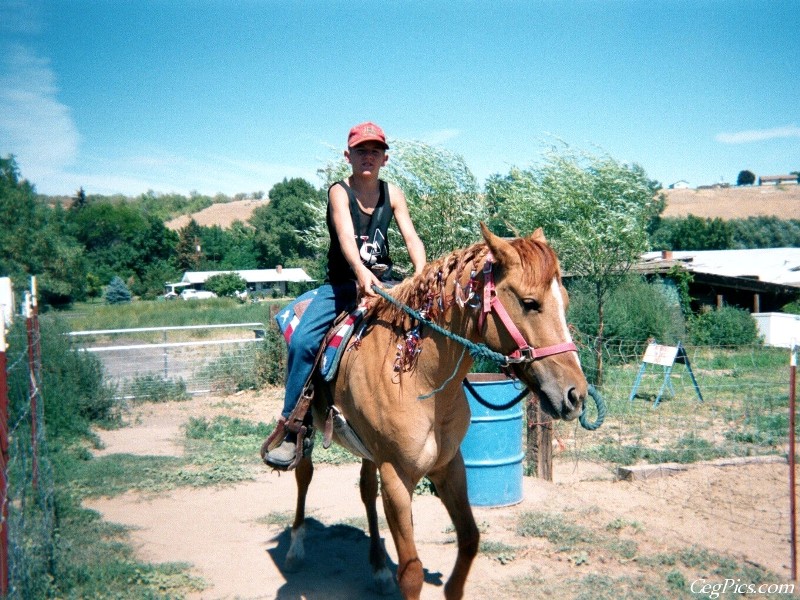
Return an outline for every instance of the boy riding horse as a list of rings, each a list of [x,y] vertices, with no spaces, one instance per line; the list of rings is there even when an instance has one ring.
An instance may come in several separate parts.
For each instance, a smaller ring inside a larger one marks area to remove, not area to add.
[[[281,414],[284,421],[296,406],[312,373],[317,352],[326,334],[338,315],[354,306],[359,296],[374,297],[373,285],[382,287],[381,281],[389,281],[392,265],[388,244],[388,226],[394,217],[405,243],[416,274],[421,272],[426,262],[425,250],[410,217],[405,195],[398,187],[379,179],[380,168],[387,164],[389,147],[383,130],[373,123],[367,122],[355,126],[349,131],[348,146],[343,154],[353,170],[347,179],[333,184],[328,190],[327,225],[330,237],[325,284],[319,288],[293,333],[289,344],[284,406]],[[264,460],[275,469],[287,470],[294,461],[297,451],[297,433],[290,431],[279,446],[268,452]],[[310,453],[314,438],[302,440],[304,453]]]

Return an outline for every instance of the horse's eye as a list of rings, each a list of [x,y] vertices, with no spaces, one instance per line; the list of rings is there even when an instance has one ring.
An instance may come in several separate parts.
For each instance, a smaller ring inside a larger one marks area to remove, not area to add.
[[[532,298],[524,298],[520,300],[523,308],[527,311],[539,312],[540,308],[540,303],[536,300]]]

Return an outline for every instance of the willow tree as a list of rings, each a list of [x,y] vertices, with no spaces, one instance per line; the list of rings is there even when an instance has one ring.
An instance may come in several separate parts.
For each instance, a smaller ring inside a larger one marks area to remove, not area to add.
[[[475,178],[462,157],[442,148],[416,141],[390,140],[389,161],[381,170],[381,178],[395,184],[403,190],[407,198],[410,214],[416,229],[425,246],[428,259],[436,258],[455,249],[469,245],[480,238],[479,222],[487,217],[486,205]],[[306,232],[307,239],[319,249],[327,248],[328,234],[325,224],[326,200],[312,204],[316,225]],[[329,161],[320,172],[327,185],[348,177],[351,172],[350,165],[340,156]],[[393,258],[400,271],[409,270],[410,262],[399,232],[393,222],[389,235]]]
[[[525,169],[513,168],[507,176],[493,176],[487,182],[487,201],[492,212],[491,220],[496,230],[509,233],[528,232],[540,226],[558,254],[564,271],[571,276],[581,278],[590,284],[597,307],[598,331],[594,349],[597,367],[596,383],[601,386],[603,377],[603,362],[604,306],[609,294],[648,247],[647,225],[663,208],[663,200],[656,196],[660,185],[648,179],[642,167],[620,162],[606,155],[596,155],[564,147],[548,149],[541,165]]]

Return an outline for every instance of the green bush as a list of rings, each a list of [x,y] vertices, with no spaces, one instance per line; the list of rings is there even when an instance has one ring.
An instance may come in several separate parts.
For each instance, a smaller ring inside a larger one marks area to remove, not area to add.
[[[660,282],[649,283],[639,276],[629,276],[611,292],[604,306],[604,338],[609,339],[617,339],[633,341],[644,341],[650,338],[654,338],[661,342],[674,342],[682,339],[685,333],[685,326],[681,310],[678,294],[673,286]],[[596,335],[598,331],[598,320],[596,299],[590,285],[582,281],[576,281],[569,284],[570,303],[568,321],[584,334]]]
[[[691,319],[689,329],[691,343],[698,345],[709,345],[738,346],[756,344],[761,342],[756,322],[746,310],[728,306],[719,309],[707,311]]]
[[[89,433],[89,424],[93,421],[107,422],[116,419],[113,390],[103,384],[103,368],[98,358],[90,353],[74,351],[65,335],[67,329],[62,321],[43,317],[40,321],[41,368],[41,389],[48,434],[56,437],[85,434]],[[16,422],[29,407],[27,390],[28,382],[27,372],[17,369],[10,374],[11,421]],[[14,327],[24,328],[21,322]],[[22,399],[22,403],[17,405],[16,399]]]
[[[796,299],[791,302],[787,304],[782,307],[782,312],[790,314],[800,314],[800,299]]]
[[[285,379],[287,355],[287,345],[275,323],[270,318],[270,322],[266,324],[263,343],[256,352],[255,369],[257,379],[260,384],[283,385]]]

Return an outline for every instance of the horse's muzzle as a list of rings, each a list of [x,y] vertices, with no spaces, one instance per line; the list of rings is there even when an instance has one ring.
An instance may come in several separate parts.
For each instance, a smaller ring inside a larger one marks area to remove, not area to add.
[[[561,408],[561,418],[565,420],[572,420],[578,417],[581,413],[586,396],[586,394],[580,395],[576,387],[573,386],[566,390]]]

